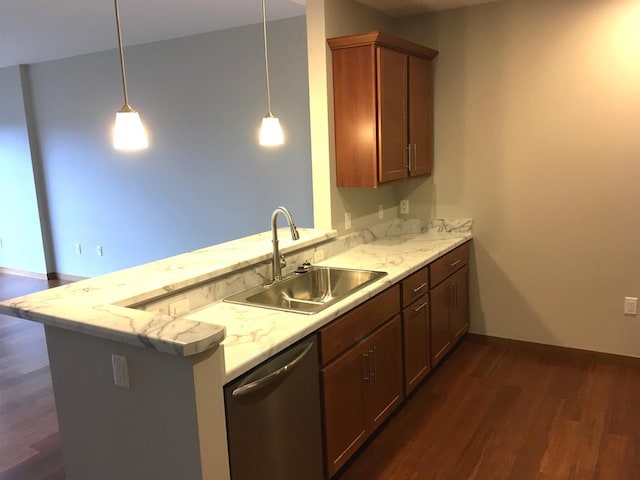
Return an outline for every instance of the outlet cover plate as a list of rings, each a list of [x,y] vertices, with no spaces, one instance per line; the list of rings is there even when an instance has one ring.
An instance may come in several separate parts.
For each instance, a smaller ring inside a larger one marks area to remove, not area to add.
[[[638,299],[638,297],[625,297],[624,304],[624,314],[627,315],[637,315]]]

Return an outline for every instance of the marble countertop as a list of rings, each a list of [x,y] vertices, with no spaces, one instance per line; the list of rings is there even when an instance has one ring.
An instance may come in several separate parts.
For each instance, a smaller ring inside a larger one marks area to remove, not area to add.
[[[211,322],[203,322],[188,316],[173,316],[155,312],[149,312],[128,307],[207,281],[236,270],[268,260],[272,251],[270,231],[172,257],[36,293],[0,302],[0,313],[30,320],[56,327],[183,356],[192,355],[217,346],[225,338],[225,326]],[[285,253],[301,249],[336,237],[336,231],[302,228],[298,228],[302,239],[293,243],[288,237],[288,228],[279,229],[281,253]]]
[[[436,259],[472,238],[470,227],[468,231],[441,232],[432,230],[428,232],[389,236],[371,242],[358,245],[316,264],[348,268],[378,270],[387,272],[386,276],[317,314],[307,315],[220,302],[189,313],[184,318],[192,321],[226,327],[226,337],[223,342],[226,377],[225,381],[229,382],[298,340],[304,337]]]

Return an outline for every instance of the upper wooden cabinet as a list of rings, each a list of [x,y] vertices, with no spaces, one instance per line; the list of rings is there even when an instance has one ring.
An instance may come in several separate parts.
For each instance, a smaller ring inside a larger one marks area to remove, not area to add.
[[[328,44],[332,50],[337,187],[363,187],[374,188],[392,182],[404,180],[411,177],[431,174],[433,161],[433,102],[432,59],[439,53],[429,48],[376,31],[364,34],[329,39]]]

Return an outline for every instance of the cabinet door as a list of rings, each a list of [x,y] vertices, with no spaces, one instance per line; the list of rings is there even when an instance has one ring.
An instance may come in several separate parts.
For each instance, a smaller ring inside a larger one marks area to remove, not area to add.
[[[433,97],[432,74],[432,65],[430,61],[419,57],[409,56],[409,84],[408,88],[409,96],[409,135],[410,163],[409,176],[429,175],[432,173],[433,157]]]
[[[401,321],[400,314],[396,316],[373,334],[366,343],[371,364],[371,372],[366,399],[366,408],[372,431],[376,429],[395,409],[403,399],[402,376],[402,356]]]
[[[367,436],[367,427],[368,423],[365,410],[365,396],[369,381],[370,371],[369,344],[365,343],[352,349],[322,370],[322,379],[324,406],[324,420],[326,448],[327,471],[331,477],[362,444]]]
[[[432,368],[437,364],[448,350],[451,345],[452,339],[450,324],[449,313],[453,295],[453,287],[449,280],[445,280],[430,291],[431,311],[431,338]]]
[[[377,156],[378,152],[376,103],[377,99],[376,80],[376,54],[374,46],[361,46],[353,48],[334,50],[333,57],[334,113],[337,187],[375,187],[378,183]]]
[[[469,328],[469,299],[468,295],[469,289],[469,266],[467,265],[451,276],[450,281],[452,288],[452,304],[450,312],[450,322],[451,334],[455,341],[467,332]]]
[[[430,350],[430,336],[429,332],[430,328],[429,316],[428,295],[425,295],[412,305],[404,310],[402,316],[403,323],[404,367],[404,379],[405,391],[407,394],[412,391],[427,374],[430,370],[431,357]]]
[[[408,137],[407,130],[407,102],[408,92],[407,65],[408,59],[407,55],[384,47],[377,47],[377,73],[378,83],[377,87],[378,109],[378,161],[379,181],[383,183],[407,178],[407,143]]]

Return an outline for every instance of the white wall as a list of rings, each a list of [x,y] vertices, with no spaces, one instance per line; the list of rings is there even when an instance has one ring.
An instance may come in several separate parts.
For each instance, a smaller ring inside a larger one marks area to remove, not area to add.
[[[110,132],[116,111],[123,103],[117,50],[113,50],[32,65],[27,68],[28,115],[32,118],[42,161],[51,225],[52,247],[56,271],[68,275],[93,276],[270,229],[270,213],[281,203],[290,208],[299,226],[313,225],[305,17],[274,21],[269,24],[269,51],[273,112],[281,118],[288,143],[274,150],[260,147],[257,140],[258,124],[267,111],[261,24],[125,48],[130,102],[140,113],[150,133],[151,147],[142,153],[116,153],[110,145]],[[2,161],[0,178],[14,175]],[[75,253],[76,242],[84,247],[81,256]],[[96,245],[102,245],[104,256],[96,255]],[[7,259],[16,253],[5,248]],[[20,161],[29,161],[24,151]]]
[[[425,210],[434,208],[436,217],[474,217],[475,276],[472,287],[472,331],[490,335],[629,355],[640,356],[640,318],[623,316],[623,297],[640,295],[640,213],[638,197],[640,176],[640,2],[552,1],[528,2],[505,1],[405,20],[397,26],[405,38],[424,42],[440,51],[435,68],[435,128],[436,140],[434,181],[412,192]]]
[[[15,270],[43,274],[47,273],[37,202],[34,172],[22,91],[22,82],[20,68],[16,66],[0,69],[0,242],[0,267]]]

